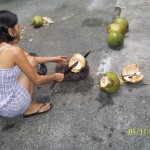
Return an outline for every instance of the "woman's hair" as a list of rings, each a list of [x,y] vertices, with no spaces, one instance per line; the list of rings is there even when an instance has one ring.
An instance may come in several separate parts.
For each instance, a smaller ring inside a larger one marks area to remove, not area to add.
[[[13,36],[9,35],[9,31],[8,33],[9,28],[13,28],[18,22],[18,18],[17,15],[9,11],[3,10],[4,11],[0,11],[0,43],[3,42],[7,42],[7,43],[14,40],[15,39],[17,38],[15,37],[11,37]]]

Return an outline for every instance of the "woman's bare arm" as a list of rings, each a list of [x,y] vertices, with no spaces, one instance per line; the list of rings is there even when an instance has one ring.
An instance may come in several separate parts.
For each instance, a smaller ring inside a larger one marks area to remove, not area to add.
[[[54,57],[35,57],[38,63],[39,64],[52,62],[57,63],[66,63],[67,61],[67,56],[56,56]],[[30,56],[30,54],[28,52],[24,51],[24,52],[26,56]]]
[[[57,57],[36,57],[35,55],[36,61],[37,59],[38,64],[46,63],[53,62],[57,61]],[[30,54],[28,52],[24,51],[24,52],[26,56],[30,56]]]
[[[37,61],[39,64],[43,63],[56,62],[57,58],[58,57],[36,57]]]
[[[27,58],[24,52],[21,48],[17,47],[14,47],[12,51],[13,55],[14,63],[15,61],[16,65],[18,65],[21,70],[34,84],[39,85],[47,83],[53,80],[62,81],[64,77],[64,75],[60,73],[56,73],[52,75],[48,75],[44,76],[38,74],[36,68],[32,67],[28,60],[27,59]]]
[[[36,57],[37,61],[39,64],[42,63],[47,63],[51,62],[58,63],[66,63],[67,61],[67,57],[65,56],[58,56],[54,57]]]

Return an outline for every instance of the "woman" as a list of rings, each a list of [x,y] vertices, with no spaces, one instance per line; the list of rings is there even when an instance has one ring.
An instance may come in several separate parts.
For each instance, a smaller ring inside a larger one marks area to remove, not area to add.
[[[44,76],[37,73],[37,65],[41,63],[55,62],[58,63],[66,63],[66,56],[48,57],[33,57],[31,56],[21,48],[17,46],[14,46],[14,44],[18,43],[20,38],[20,34],[18,20],[17,16],[13,13],[8,11],[0,11],[0,115],[9,118],[17,116],[22,114],[25,118],[40,114],[49,111],[52,107],[51,103],[42,104],[31,101],[31,99],[34,89],[35,85],[41,85],[49,82],[53,80],[60,82],[64,79],[64,74],[58,73],[53,74]]]

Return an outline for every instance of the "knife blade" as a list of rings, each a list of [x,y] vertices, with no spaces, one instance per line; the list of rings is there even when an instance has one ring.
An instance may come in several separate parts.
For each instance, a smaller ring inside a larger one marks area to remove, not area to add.
[[[75,67],[77,66],[78,62],[78,61],[75,63],[67,69],[64,73],[64,74],[70,70],[71,70]],[[92,52],[90,51],[88,52],[84,55],[84,59],[85,58]]]
[[[84,59],[85,58],[92,52],[90,51],[84,55]]]
[[[75,67],[77,66],[78,62],[79,61],[76,62],[64,71],[64,75],[65,74],[70,70],[71,70]]]

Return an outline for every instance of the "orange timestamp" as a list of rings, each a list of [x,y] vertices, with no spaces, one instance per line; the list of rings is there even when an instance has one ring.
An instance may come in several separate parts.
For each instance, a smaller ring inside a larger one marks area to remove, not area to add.
[[[136,136],[137,135],[142,136],[146,136],[150,135],[150,128],[129,128],[128,131],[128,135],[131,136]]]

